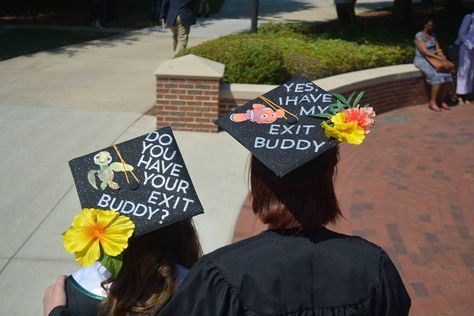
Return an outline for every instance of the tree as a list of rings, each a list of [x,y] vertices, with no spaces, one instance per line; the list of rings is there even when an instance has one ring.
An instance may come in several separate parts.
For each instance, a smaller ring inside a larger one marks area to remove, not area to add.
[[[395,20],[401,24],[411,23],[412,9],[412,1],[410,0],[394,0],[393,13]]]
[[[339,22],[343,25],[351,24],[356,22],[355,7],[356,0],[334,0],[335,5]]]

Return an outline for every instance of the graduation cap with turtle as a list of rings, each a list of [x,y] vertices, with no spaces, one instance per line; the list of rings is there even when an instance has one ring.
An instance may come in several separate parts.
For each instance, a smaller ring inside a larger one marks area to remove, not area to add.
[[[202,213],[203,208],[197,195],[172,131],[170,127],[165,127],[136,138],[98,150],[92,153],[73,159],[69,163],[82,209],[81,213],[75,216],[70,227],[63,236],[65,249],[74,254],[77,262],[86,268],[74,273],[67,283],[68,295],[78,294],[77,289],[89,288],[84,293],[95,299],[96,292],[104,294],[97,280],[103,280],[106,275],[116,276],[121,266],[121,254],[128,245],[128,239],[142,235]]]
[[[375,113],[371,107],[363,106],[359,104],[364,92],[357,93],[353,92],[348,98],[336,93],[331,94],[304,77],[297,77],[254,99],[217,120],[216,124],[226,131],[244,146],[260,161],[278,176],[282,177],[343,141],[353,144],[361,144],[368,133],[374,122]]]
[[[138,236],[201,213],[203,209],[195,190],[174,136],[170,127],[166,127],[133,139],[108,147],[78,158],[72,159],[69,163],[73,176],[82,209],[91,209],[112,210],[128,217],[136,225],[132,236]]]

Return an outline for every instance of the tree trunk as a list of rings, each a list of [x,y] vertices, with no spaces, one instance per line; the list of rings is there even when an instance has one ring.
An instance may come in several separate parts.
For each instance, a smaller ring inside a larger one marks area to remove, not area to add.
[[[395,19],[398,23],[403,24],[409,23],[411,22],[412,10],[412,1],[410,0],[394,0],[393,14]]]
[[[334,0],[334,1],[336,8],[338,19],[338,20],[342,25],[346,25],[351,24],[356,22],[355,7],[356,0]]]

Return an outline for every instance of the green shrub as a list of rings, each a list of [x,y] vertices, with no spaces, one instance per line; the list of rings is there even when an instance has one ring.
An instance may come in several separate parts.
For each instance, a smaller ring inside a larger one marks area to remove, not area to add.
[[[329,72],[321,67],[323,65],[318,57],[310,54],[306,54],[303,52],[292,52],[287,54],[285,58],[285,63],[290,77],[294,77],[300,75],[310,78],[312,78],[317,74],[321,75],[322,77],[326,76],[324,74]]]
[[[368,32],[362,29],[352,28],[342,31],[335,29],[320,31],[312,24],[278,24],[268,23],[261,26],[257,34],[241,34],[226,36],[206,42],[184,51],[179,56],[191,53],[206,58],[223,63],[226,67],[223,81],[231,83],[279,84],[297,75],[303,75],[313,80],[333,75],[359,70],[411,62],[414,54],[414,49],[411,41],[400,35],[390,37],[379,32],[388,32],[384,29]]]
[[[259,27],[258,33],[262,35],[268,36],[277,35],[284,35],[290,33],[294,36],[295,34],[306,35],[312,35],[314,32],[314,25],[309,23],[265,23]]]
[[[258,36],[248,35],[232,35],[219,38],[215,40],[209,41],[197,46],[183,51],[178,56],[185,55],[190,53],[225,64],[226,68],[223,80],[226,82],[239,83],[253,83],[270,84],[285,81],[288,77],[284,63],[283,56],[280,50],[270,41],[264,38]]]

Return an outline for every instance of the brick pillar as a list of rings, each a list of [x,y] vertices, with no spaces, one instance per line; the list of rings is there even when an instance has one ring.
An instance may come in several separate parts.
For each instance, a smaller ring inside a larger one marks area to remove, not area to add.
[[[218,118],[219,112],[219,98],[220,84],[224,71],[224,65],[216,62],[212,61],[193,55],[187,55],[182,57],[166,61],[158,69],[155,73],[156,77],[156,87],[157,95],[155,107],[155,111],[157,119],[157,127],[170,126],[176,130],[180,130],[210,132],[217,132],[218,128],[213,122]]]

